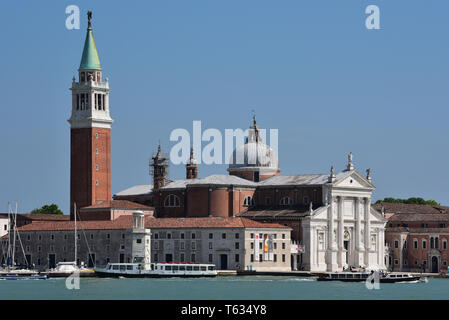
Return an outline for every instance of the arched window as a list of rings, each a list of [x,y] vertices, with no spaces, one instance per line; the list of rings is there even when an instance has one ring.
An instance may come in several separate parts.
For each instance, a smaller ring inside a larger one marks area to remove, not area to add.
[[[430,239],[430,248],[433,249],[434,247],[434,239],[432,236]]]
[[[167,207],[180,207],[180,201],[179,197],[173,194],[171,194],[167,196],[164,201],[164,206]]]
[[[286,197],[281,198],[280,203],[280,205],[292,205],[292,201],[290,197],[286,196]]]
[[[251,196],[247,196],[244,200],[244,204],[242,205],[246,206],[251,207],[249,206],[254,206],[254,201],[252,197]]]

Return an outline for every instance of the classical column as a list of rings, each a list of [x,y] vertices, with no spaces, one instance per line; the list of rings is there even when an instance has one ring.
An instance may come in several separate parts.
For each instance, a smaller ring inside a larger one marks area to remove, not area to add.
[[[355,201],[355,238],[355,255],[356,267],[363,265],[363,255],[364,249],[362,245],[362,241],[361,226],[362,215],[361,206],[363,202],[363,198],[356,198]]]
[[[336,199],[331,197],[327,211],[328,216],[327,237],[327,242],[328,242],[327,246],[326,257],[327,271],[336,271],[337,267],[336,258],[336,252],[337,250],[335,246],[336,244],[334,240],[334,211],[336,204]]]
[[[343,243],[344,239],[344,219],[343,208],[344,198],[340,196],[338,198],[338,234],[337,238],[338,244],[338,251],[337,258],[338,268],[342,268],[344,263],[343,254],[344,247]]]
[[[364,234],[365,238],[364,240],[365,244],[365,266],[369,268],[370,263],[369,262],[370,242],[370,200],[369,198],[365,198],[364,208],[365,218],[365,230]]]

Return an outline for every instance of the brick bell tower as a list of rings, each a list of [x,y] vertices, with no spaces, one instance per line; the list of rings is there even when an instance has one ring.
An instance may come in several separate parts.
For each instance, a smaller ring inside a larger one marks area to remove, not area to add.
[[[89,10],[88,15],[88,27],[80,66],[78,72],[78,83],[73,76],[72,83],[72,112],[69,120],[71,131],[71,149],[70,198],[70,205],[71,219],[74,219],[73,212],[74,202],[78,209],[101,201],[111,201],[111,161],[110,157],[111,129],[112,120],[109,114],[109,87],[108,78],[102,79],[102,71],[93,35],[91,20],[93,15]]]

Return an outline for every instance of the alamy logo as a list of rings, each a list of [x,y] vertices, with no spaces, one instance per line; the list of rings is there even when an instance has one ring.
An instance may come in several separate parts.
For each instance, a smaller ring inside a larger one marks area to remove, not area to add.
[[[70,15],[66,18],[65,25],[68,30],[70,30],[76,29],[76,30],[80,29],[80,10],[78,6],[76,5],[70,5],[66,7],[65,13]]]
[[[258,128],[255,124],[251,128],[246,130],[238,129],[224,129],[224,137],[218,129],[213,128],[209,128],[203,131],[201,121],[193,121],[193,139],[188,130],[180,128],[173,130],[170,135],[170,141],[177,142],[170,150],[170,160],[175,165],[188,163],[190,156],[190,151],[192,146],[195,154],[195,159],[198,164],[204,163],[208,165],[213,164],[247,164],[261,166],[270,166],[278,154],[278,138],[279,134],[278,129],[269,129],[269,147],[266,143],[267,139],[267,130]],[[207,143],[203,149],[203,142]],[[190,143],[193,140],[193,145]]]
[[[380,275],[378,271],[374,271],[367,279],[366,278],[365,285],[368,290],[379,290],[380,288]]]
[[[78,271],[74,271],[70,276],[66,278],[65,284],[67,289],[70,290],[79,290],[80,288],[80,272]]]

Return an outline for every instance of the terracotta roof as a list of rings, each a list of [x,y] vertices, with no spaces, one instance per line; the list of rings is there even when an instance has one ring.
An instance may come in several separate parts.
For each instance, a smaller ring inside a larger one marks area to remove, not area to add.
[[[270,228],[289,229],[291,228],[278,224],[270,224],[257,222],[249,219],[237,217],[221,218],[212,217],[202,218],[159,218],[147,217],[145,225],[146,228],[231,228]],[[127,229],[132,228],[132,216],[121,216],[115,220],[109,221],[77,221],[77,229],[90,230]],[[74,221],[35,221],[27,225],[18,228],[19,232],[22,231],[65,231],[74,230]]]
[[[254,218],[258,219],[267,217],[268,218],[297,218],[304,217],[309,215],[309,208],[305,206],[295,208],[287,208],[283,209],[281,208],[271,208],[261,209],[263,208],[255,209],[250,209],[246,211],[239,214],[239,216],[243,217]]]
[[[109,201],[101,201],[93,205],[81,208],[82,210],[87,209],[130,209],[128,210],[136,209],[151,210],[154,208],[137,203],[126,200],[111,200]]]
[[[449,222],[449,214],[447,213],[443,213],[433,214],[429,213],[423,214],[417,213],[413,213],[405,214],[407,213],[402,213],[400,214],[395,214],[393,215],[389,218],[389,222],[405,222],[403,223],[410,222]]]
[[[78,230],[97,230],[120,229],[128,229],[132,227],[132,215],[128,216],[122,216],[114,220],[105,220],[83,221],[77,221],[77,226]],[[63,231],[74,230],[74,221],[34,221],[31,223],[18,228],[19,232],[22,231]]]
[[[257,222],[246,218],[236,217],[218,218],[220,217],[207,217],[203,218],[149,218],[146,222],[146,228],[155,229],[159,228],[163,229],[167,228],[270,228],[289,229],[291,228],[278,224],[270,224]]]
[[[449,227],[445,228],[421,228],[395,227],[389,227],[391,228],[386,228],[386,232],[399,232],[418,233],[422,233],[426,234],[433,233],[449,233]]]
[[[371,206],[380,212],[383,206],[386,213],[400,214],[407,213],[433,214],[445,213],[449,213],[449,207],[445,206],[418,205],[414,204],[392,203],[384,202],[380,202],[382,203],[374,204]]]
[[[21,216],[23,216],[32,220],[47,221],[66,221],[70,220],[70,215],[60,214],[21,214]]]

